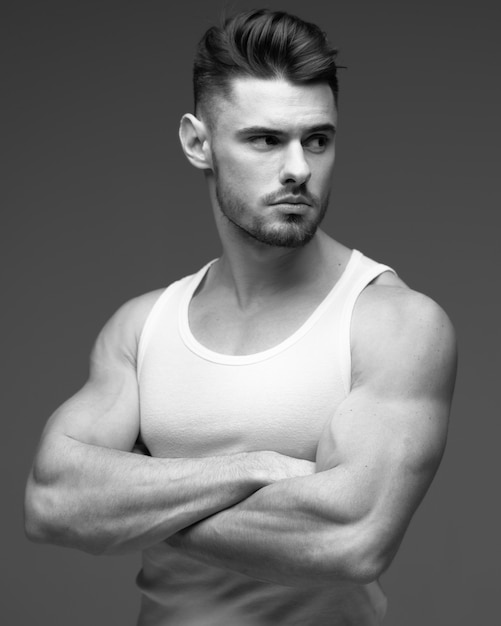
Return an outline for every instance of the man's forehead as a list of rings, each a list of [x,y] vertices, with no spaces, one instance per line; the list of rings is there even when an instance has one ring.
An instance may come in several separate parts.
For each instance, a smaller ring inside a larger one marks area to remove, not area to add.
[[[235,128],[252,126],[275,127],[315,126],[329,124],[335,125],[337,116],[333,93],[331,89],[327,83],[310,83],[304,84],[292,83],[282,78],[266,79],[250,77],[239,77],[232,79],[229,97],[222,97],[218,105],[218,124]]]

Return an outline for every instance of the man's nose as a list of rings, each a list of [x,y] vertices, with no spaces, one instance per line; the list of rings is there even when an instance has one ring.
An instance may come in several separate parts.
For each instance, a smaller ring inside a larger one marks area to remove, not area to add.
[[[290,183],[298,185],[307,183],[311,176],[310,166],[305,158],[304,149],[300,142],[296,143],[294,142],[286,147],[283,154],[283,160],[280,172],[280,183],[285,184]]]

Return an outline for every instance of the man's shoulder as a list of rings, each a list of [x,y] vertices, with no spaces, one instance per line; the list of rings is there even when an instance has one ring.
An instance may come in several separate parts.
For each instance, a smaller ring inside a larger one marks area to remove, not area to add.
[[[352,340],[354,359],[361,369],[384,369],[386,364],[390,369],[399,367],[399,361],[404,367],[403,360],[408,364],[413,363],[415,367],[433,367],[433,363],[449,363],[452,368],[455,361],[456,344],[454,328],[447,314],[440,305],[431,298],[410,288],[394,275],[386,274],[379,280],[366,287],[360,295],[354,312],[352,328]]]
[[[130,330],[135,329],[141,329],[153,307],[165,289],[158,289],[135,297],[125,302],[115,313],[110,320],[113,324],[126,327]]]
[[[103,328],[103,332],[118,335],[122,341],[129,340],[136,344],[138,341],[145,323],[155,304],[164,293],[174,290],[178,287],[182,289],[200,272],[203,272],[213,261],[202,267],[199,271],[185,276],[174,281],[166,287],[160,288],[135,297],[127,301],[121,306],[117,310]]]
[[[386,326],[390,329],[396,325],[402,332],[407,327],[416,324],[428,327],[433,321],[450,322],[449,318],[441,306],[430,297],[410,288],[397,276],[389,272],[385,272],[364,289],[359,297],[355,313],[364,320],[364,324],[376,325],[383,331]]]
[[[130,362],[135,365],[139,340],[142,330],[147,318],[158,299],[165,289],[158,289],[130,299],[121,305],[105,324],[98,336],[93,349],[93,358],[99,359],[103,352],[110,352],[120,355]]]

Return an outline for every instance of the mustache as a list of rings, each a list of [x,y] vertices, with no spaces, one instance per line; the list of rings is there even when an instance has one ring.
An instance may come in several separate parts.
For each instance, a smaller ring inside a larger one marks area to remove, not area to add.
[[[298,189],[296,190],[281,190],[267,194],[262,199],[265,204],[277,204],[283,202],[290,202],[292,198],[295,201],[307,204],[316,207],[320,205],[320,198],[304,189]]]

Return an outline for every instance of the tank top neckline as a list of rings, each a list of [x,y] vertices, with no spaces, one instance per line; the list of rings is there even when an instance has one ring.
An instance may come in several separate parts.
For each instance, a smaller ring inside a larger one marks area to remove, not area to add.
[[[287,349],[301,339],[315,324],[337,295],[340,290],[349,279],[359,261],[364,256],[357,250],[353,249],[349,259],[341,275],[328,293],[305,321],[289,336],[274,346],[258,352],[244,355],[233,355],[217,352],[206,347],[196,339],[191,330],[189,323],[189,306],[193,295],[211,267],[219,259],[213,259],[192,276],[186,287],[180,301],[178,320],[179,332],[185,344],[193,353],[206,360],[216,363],[228,365],[246,365],[259,362],[270,358]]]

